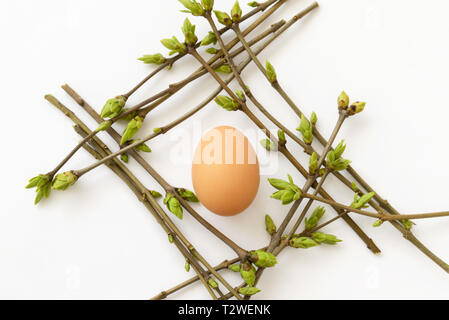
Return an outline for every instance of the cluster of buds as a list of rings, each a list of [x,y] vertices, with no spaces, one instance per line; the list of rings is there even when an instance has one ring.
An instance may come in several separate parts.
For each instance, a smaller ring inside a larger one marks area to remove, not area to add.
[[[196,37],[195,30],[196,26],[191,23],[188,18],[186,18],[182,28],[182,31],[185,37],[185,43],[189,46],[195,46],[198,40],[197,35]]]
[[[158,53],[157,54],[145,55],[137,59],[147,64],[153,64],[160,65],[166,62],[166,59],[162,54]]]
[[[48,175],[41,174],[37,176],[30,179],[28,184],[26,187],[27,189],[36,188],[36,193],[35,202],[33,203],[38,204],[44,197],[48,198],[50,194],[51,190],[52,183],[51,179],[53,179]]]
[[[258,250],[254,251],[249,252],[249,260],[254,263],[257,267],[266,268],[272,267],[276,265],[277,263],[276,257],[271,253],[267,252],[263,250]]]
[[[289,246],[295,248],[306,249],[318,246],[320,244],[335,245],[343,240],[338,239],[335,235],[322,233],[317,231],[316,233],[312,233],[310,237],[303,237],[295,235],[289,241]]]
[[[206,37],[205,36],[201,42],[201,46],[206,46],[212,44],[214,44],[214,46],[217,42],[217,38],[214,32],[210,31]],[[214,55],[216,53],[215,51]]]
[[[171,193],[167,193],[165,198],[164,199],[164,203],[169,211],[172,213],[177,217],[182,220],[183,218],[183,210],[178,200],[175,196],[175,195]]]
[[[370,192],[365,194],[360,197],[357,192],[354,195],[354,200],[352,204],[350,205],[352,208],[359,209],[367,208],[369,206],[367,205],[374,196],[375,194],[374,192]]]
[[[363,111],[367,103],[358,101],[353,103],[350,106],[350,100],[348,95],[343,91],[338,98],[337,102],[339,110],[344,110],[346,111],[348,116],[352,116],[359,113]]]
[[[270,198],[281,200],[283,205],[286,205],[292,202],[297,200],[301,197],[302,193],[301,189],[296,185],[294,184],[292,179],[290,175],[288,175],[289,182],[281,179],[268,179],[269,183],[275,188],[279,190],[272,194]]]
[[[328,169],[336,171],[340,171],[344,170],[350,165],[351,161],[346,159],[342,158],[342,156],[346,148],[346,145],[344,145],[344,141],[341,141],[339,145],[333,150],[329,151],[329,152],[326,159],[326,165]]]
[[[52,185],[53,189],[57,190],[64,191],[74,184],[78,179],[78,176],[72,171],[68,171],[57,175],[53,181]]]
[[[179,0],[180,3],[184,5],[184,7],[188,10],[182,10],[182,12],[189,13],[195,16],[203,16],[205,12],[205,8],[199,3],[193,0]],[[211,7],[213,6],[213,1],[211,0],[208,1],[204,0],[202,2]]]
[[[270,82],[271,83],[275,83],[277,80],[277,75],[275,70],[271,63],[268,61],[266,61],[266,73],[267,77]]]
[[[187,201],[196,203],[200,201],[199,200],[195,194],[195,193],[187,189],[183,188],[179,188],[178,187],[177,192],[181,197],[182,198]]]
[[[166,47],[166,48],[170,50],[169,56],[170,54],[170,56],[176,53],[182,54],[186,53],[186,48],[185,44],[182,43],[174,36],[171,38],[161,40],[162,45]]]
[[[126,103],[126,97],[122,96],[117,96],[117,97],[107,100],[107,101],[102,109],[100,116],[103,118],[113,118],[121,114],[122,110]]]

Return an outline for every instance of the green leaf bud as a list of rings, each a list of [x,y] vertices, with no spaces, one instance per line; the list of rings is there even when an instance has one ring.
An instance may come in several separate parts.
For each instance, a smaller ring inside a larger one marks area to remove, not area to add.
[[[166,62],[166,59],[162,54],[158,53],[157,54],[145,55],[137,59],[147,64],[153,64],[160,65]]]
[[[255,294],[256,294],[261,291],[261,290],[255,287],[243,287],[239,289],[239,293],[246,296],[251,296]]]
[[[410,230],[411,230],[414,223],[410,220],[401,220],[401,222],[403,225],[405,229]]]
[[[167,193],[166,197],[164,199],[164,203],[167,207],[170,212],[171,212],[177,217],[181,220],[182,220],[183,216],[183,211],[181,205],[176,197],[171,193]]]
[[[195,34],[195,30],[196,26],[191,23],[188,18],[186,18],[183,25],[182,30],[183,33],[185,37],[185,43],[190,46],[194,46],[197,43],[198,39],[196,35]]]
[[[169,242],[172,243],[174,242],[174,238],[173,235],[169,234],[168,237]]]
[[[54,180],[52,184],[53,189],[63,191],[65,190],[76,182],[78,178],[74,173],[73,171],[69,171],[57,175]]]
[[[96,130],[98,132],[104,131],[110,128],[112,124],[112,121],[109,120],[107,121],[102,122]]]
[[[207,36],[201,41],[201,46],[208,46],[206,45],[214,44],[214,46],[217,42],[217,39],[215,33],[210,31],[209,31]]]
[[[325,208],[323,207],[317,207],[313,212],[311,216],[310,217],[305,219],[305,225],[307,230],[310,230],[314,228],[318,225],[318,223],[325,213]]]
[[[190,13],[195,16],[200,16],[204,15],[204,11],[203,6],[202,6],[198,3],[196,1],[190,0],[179,0],[180,3],[183,4],[186,9],[188,9],[188,11],[183,11]]]
[[[218,53],[220,51],[215,48],[211,47],[212,48],[209,48],[205,51],[208,53],[213,55]]]
[[[348,95],[344,92],[346,91],[342,91],[342,92],[338,98],[337,100],[338,106],[339,109],[346,110],[348,108],[349,104],[350,101]]]
[[[262,146],[263,147],[268,151],[273,151],[274,149],[274,147],[271,141],[272,140],[266,139],[264,139],[260,141],[260,143]]]
[[[351,185],[352,190],[357,193],[360,191],[356,183],[354,182],[352,182]]]
[[[249,2],[247,5],[254,8],[258,7],[260,4],[258,2],[254,1],[253,2]]]
[[[291,188],[291,183],[288,181],[283,180],[281,179],[271,178],[267,180],[269,181],[269,183],[275,188],[279,190],[287,190]]]
[[[299,126],[297,129],[297,131],[301,132],[303,139],[305,143],[310,145],[312,143],[313,139],[313,129],[310,122],[308,121],[306,117],[302,114],[301,117],[301,121]]]
[[[128,122],[132,120],[137,114],[137,111],[133,111],[129,113],[122,117],[121,115],[126,112],[128,112],[129,108],[123,108],[119,114],[120,118],[119,120]]]
[[[203,7],[206,11],[211,11],[213,8],[214,4],[214,0],[201,0],[201,3]]]
[[[316,232],[311,235],[314,241],[319,242],[317,243],[322,243],[330,245],[336,245],[337,243],[343,241],[339,239],[334,235],[321,233],[322,232]]]
[[[281,145],[285,145],[286,143],[286,139],[284,131],[279,129],[277,133],[278,134],[278,138],[279,142]]]
[[[185,53],[186,49],[185,45],[180,42],[174,35],[171,39],[165,39],[161,40],[161,42],[167,49],[171,50],[170,55],[174,54],[175,53]]]
[[[232,25],[232,21],[230,16],[226,13],[221,11],[215,10],[214,12],[218,21],[222,24],[228,27],[229,27]]]
[[[140,117],[141,116],[136,116],[129,122],[125,130],[124,130],[120,144],[122,145],[133,137],[143,125],[144,118]]]
[[[313,152],[310,158],[309,163],[309,171],[310,175],[315,175],[317,171],[318,161],[316,152]]]
[[[227,64],[224,64],[220,66],[215,69],[215,72],[227,74],[231,74],[232,72],[232,71],[231,67]]]
[[[144,143],[142,143],[135,147],[136,150],[148,153],[151,153],[152,151],[150,147]],[[140,139],[135,139],[137,140],[130,140],[130,144],[132,144],[141,141]]]
[[[316,125],[316,124],[318,120],[317,116],[315,112],[312,112],[310,122],[311,120],[312,125]]]
[[[189,272],[190,270],[190,262],[186,260],[185,264],[185,268],[186,272]]]
[[[113,118],[119,115],[126,103],[126,98],[123,96],[118,96],[116,97],[108,100],[102,109],[100,117],[104,118]]]
[[[243,91],[241,90],[236,90],[236,92],[235,93],[238,98],[243,101],[246,101],[246,97]]]
[[[258,267],[266,268],[271,267],[273,267],[277,262],[276,257],[271,253],[261,250],[256,250],[258,251],[254,251],[250,252],[250,260]]]
[[[36,187],[40,187],[50,182],[50,178],[48,175],[40,174],[39,175],[30,179],[28,185],[25,187],[28,189]]]
[[[308,237],[293,237],[289,242],[289,246],[290,246],[294,248],[298,248],[305,249],[317,246],[319,244],[312,239]]]
[[[214,101],[220,106],[224,109],[228,111],[236,111],[239,109],[239,105],[237,102],[230,98],[226,96],[223,96],[219,95],[221,96],[217,96]]]
[[[272,236],[274,235],[277,229],[275,224],[273,220],[270,215],[266,214],[265,217],[265,223],[266,231]]]
[[[208,281],[208,285],[209,284],[211,288],[216,289],[219,287],[218,283],[212,278],[211,277]]]
[[[158,134],[162,132],[162,128],[154,128],[153,131],[154,133]]]
[[[348,111],[348,115],[352,116],[353,115],[357,114],[363,111],[366,105],[366,103],[364,102],[355,102],[349,107]]]
[[[369,201],[374,197],[375,193],[376,192],[371,192],[365,194],[359,198],[358,197],[356,193],[355,198],[355,199],[351,206],[352,207],[356,209],[366,208]]]
[[[125,163],[128,163],[129,161],[129,157],[127,153],[124,153],[120,155],[120,159]]]
[[[232,9],[231,10],[231,15],[233,22],[239,23],[238,22],[240,21],[242,14],[242,10],[239,4],[238,0],[236,0],[236,1]]]
[[[376,220],[373,224],[373,227],[379,227],[383,224],[383,220],[379,219],[380,220]]]
[[[44,197],[48,198],[50,194],[52,185],[51,176],[41,174],[29,180],[29,184],[25,187],[28,189],[36,187],[36,195],[34,203],[35,205],[39,203]]]
[[[277,80],[277,75],[275,70],[271,63],[268,61],[266,61],[266,72],[268,80],[272,83],[275,83]]]
[[[253,286],[255,282],[256,278],[256,271],[254,267],[251,263],[247,262],[244,263],[240,265],[240,273],[242,278],[245,282],[247,284],[250,286]]]
[[[191,191],[187,189],[182,188],[178,188],[177,191],[180,196],[184,199],[190,202],[199,202],[199,200],[195,194]]]
[[[228,268],[230,270],[234,272],[240,272],[240,265],[238,264],[231,264],[233,265],[229,265]]]
[[[149,190],[149,191],[154,198],[158,198],[162,197],[162,194],[154,190]]]

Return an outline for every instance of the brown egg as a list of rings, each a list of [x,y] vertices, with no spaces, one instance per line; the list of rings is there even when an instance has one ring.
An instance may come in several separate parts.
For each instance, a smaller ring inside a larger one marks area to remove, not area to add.
[[[212,212],[222,216],[232,216],[240,213],[246,209],[253,201],[257,193],[260,180],[259,165],[256,153],[246,137],[239,131],[233,127],[225,126],[221,126],[211,130],[204,134],[195,152],[192,167],[192,179],[195,192],[201,203]]]

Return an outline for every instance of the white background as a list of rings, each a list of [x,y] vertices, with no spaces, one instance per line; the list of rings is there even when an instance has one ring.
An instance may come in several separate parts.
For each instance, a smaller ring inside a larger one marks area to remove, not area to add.
[[[6,0],[0,2],[0,33],[2,48],[0,52],[2,128],[0,234],[0,298],[86,299],[146,299],[192,276],[184,271],[184,261],[157,224],[126,186],[104,166],[88,174],[67,192],[53,192],[49,200],[33,207],[34,192],[23,188],[30,177],[50,170],[79,140],[71,128],[71,122],[43,99],[44,94],[53,93],[92,127],[94,123],[59,87],[67,82],[99,110],[105,100],[129,89],[153,69],[136,60],[140,55],[164,50],[158,40],[175,34],[181,38],[180,27],[184,18],[177,1],[144,1]],[[448,127],[449,107],[447,102],[449,63],[447,1],[351,0],[320,0],[321,7],[288,31],[260,56],[262,61],[269,59],[276,68],[282,84],[292,97],[309,115],[314,109],[319,117],[318,127],[327,137],[337,117],[335,100],[343,88],[354,99],[368,101],[366,111],[346,123],[339,136],[348,142],[347,156],[367,181],[404,214],[449,210],[447,191]],[[449,277],[409,243],[390,225],[375,229],[371,227],[373,220],[364,217],[352,216],[383,250],[380,256],[373,255],[342,220],[331,225],[325,231],[337,235],[345,241],[335,247],[322,246],[308,250],[286,250],[279,257],[278,266],[264,273],[257,299],[448,298]],[[255,201],[245,213],[233,218],[221,218],[196,205],[196,209],[207,219],[243,247],[250,249],[265,246],[269,239],[264,230],[263,215],[269,212],[278,224],[289,209],[268,197],[273,191],[266,181],[266,177],[284,177],[289,171],[300,186],[305,181],[281,157],[272,175],[262,177],[261,188]],[[212,104],[172,133],[151,142],[154,153],[144,157],[172,184],[191,188],[189,157],[181,163],[173,163],[172,146],[180,133],[189,133],[199,124],[205,129],[226,123],[244,131],[255,127],[242,114],[225,112]],[[211,78],[206,76],[166,103],[149,116],[141,136],[191,108],[217,86]],[[293,130],[299,121],[252,64],[242,75],[256,94],[275,115]],[[185,214],[184,220],[177,223],[202,253],[215,264],[234,254]],[[438,255],[449,261],[449,219],[418,221],[414,234]],[[185,58],[170,71],[159,75],[129,100],[132,105],[199,67],[192,58]],[[291,16],[312,2],[290,0],[262,27],[257,29],[251,37],[263,30],[271,23]],[[352,195],[331,176],[325,187],[340,201],[350,204]],[[206,291],[199,285],[195,285],[171,298],[208,298]],[[66,169],[78,169],[93,161],[82,149],[67,165]],[[161,190],[132,159],[129,166],[150,188]],[[203,20],[193,18],[201,38],[209,30]],[[215,1],[218,9],[229,10],[234,1]],[[294,153],[303,163],[307,158],[296,148]],[[241,282],[236,274],[228,277],[235,284]],[[116,146],[106,136],[101,136],[116,151]],[[334,217],[334,211],[328,210],[327,217]]]

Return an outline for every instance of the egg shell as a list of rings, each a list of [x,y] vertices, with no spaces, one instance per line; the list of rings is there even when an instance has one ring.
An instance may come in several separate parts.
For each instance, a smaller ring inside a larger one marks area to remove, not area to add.
[[[260,179],[260,171],[259,164],[256,153],[245,135],[235,128],[228,126],[221,126],[213,129],[204,134],[199,144],[196,149],[192,165],[192,174],[193,186],[196,194],[202,204],[213,213],[223,216],[232,216],[240,213],[250,206],[256,195],[259,187]]]

